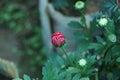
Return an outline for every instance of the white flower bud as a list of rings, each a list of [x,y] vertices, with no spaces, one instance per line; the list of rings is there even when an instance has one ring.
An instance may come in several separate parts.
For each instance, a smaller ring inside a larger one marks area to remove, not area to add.
[[[102,27],[106,26],[108,23],[108,19],[106,18],[100,18],[100,20],[98,20],[98,24]]]
[[[117,41],[116,36],[115,34],[110,34],[109,36],[108,34],[108,39],[112,42],[116,42]]]
[[[100,70],[97,68],[95,68],[95,71],[98,72]]]
[[[100,60],[101,57],[99,56],[97,56],[97,60]]]
[[[87,62],[86,61],[85,59],[80,59],[79,62],[80,67],[81,66],[85,66]]]
[[[83,1],[77,1],[75,4],[75,8],[80,10],[80,9],[84,8],[85,4]]]

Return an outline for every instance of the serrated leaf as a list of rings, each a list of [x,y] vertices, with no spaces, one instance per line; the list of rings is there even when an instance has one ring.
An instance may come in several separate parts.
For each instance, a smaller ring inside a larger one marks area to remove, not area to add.
[[[58,62],[61,66],[61,67],[64,66],[64,61],[60,56],[56,56],[58,57],[56,58]]]
[[[67,72],[72,73],[70,74],[74,73],[78,73],[80,70],[77,68],[73,67],[69,67],[67,70]]]
[[[93,65],[96,61],[96,56],[94,55],[95,56],[91,56],[87,57],[87,59],[88,63],[86,63],[90,66]]]
[[[25,74],[24,73],[23,79],[26,80],[31,80],[29,76]]]
[[[52,60],[50,60],[46,63],[45,68],[44,66],[42,71],[43,77],[43,79],[41,80],[56,80],[56,79],[58,75],[59,69],[54,65]],[[54,76],[53,77],[53,75],[54,75]]]

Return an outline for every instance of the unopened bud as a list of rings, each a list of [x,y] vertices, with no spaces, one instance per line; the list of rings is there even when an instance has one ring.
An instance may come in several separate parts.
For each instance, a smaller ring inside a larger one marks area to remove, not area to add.
[[[102,27],[106,26],[108,23],[108,19],[106,18],[100,18],[98,21],[99,26]]]
[[[108,34],[108,39],[112,42],[116,42],[117,41],[116,36],[115,34],[110,34],[109,36]]]
[[[79,62],[80,67],[81,66],[85,66],[87,62],[86,61],[85,59],[80,59]]]
[[[75,8],[80,10],[80,9],[84,8],[85,4],[83,1],[77,1],[75,4]]]

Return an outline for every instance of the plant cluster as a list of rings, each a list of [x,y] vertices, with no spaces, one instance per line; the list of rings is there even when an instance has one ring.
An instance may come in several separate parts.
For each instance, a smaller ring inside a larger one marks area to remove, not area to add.
[[[79,30],[78,32],[75,32],[75,38],[78,43],[80,43],[76,51],[68,54],[65,49],[65,42],[67,42],[64,36],[65,35],[60,32],[57,32],[53,33],[52,37],[51,37],[53,45],[58,48],[61,48],[64,54],[62,56],[58,54],[55,56],[49,59],[48,62],[46,62],[42,72],[43,76],[43,80],[120,80],[120,35],[120,0],[106,0],[101,4],[100,13],[99,11],[100,14],[95,16],[91,22],[90,23],[89,28],[87,25],[85,16],[84,11],[84,6],[82,1],[80,1],[76,2],[75,7],[78,11],[79,10],[82,15],[81,16],[80,22],[73,21],[67,25],[71,26],[69,27],[75,28]]]
[[[76,41],[80,44],[75,52],[70,53],[66,52],[65,47],[65,45],[67,41],[64,35],[60,32],[55,32],[51,37],[51,41],[53,45],[57,48],[60,48],[63,53],[62,55],[58,54],[57,54],[49,59],[45,64],[42,71],[43,76],[42,80],[120,80],[120,36],[120,26],[119,28],[120,22],[120,0],[105,0],[101,5],[100,11],[99,13],[101,14],[95,15],[95,16],[92,21],[91,20],[89,27],[88,24],[87,25],[86,20],[84,12],[84,6],[87,5],[83,3],[85,2],[80,1],[76,2],[75,7],[78,11],[79,10],[82,15],[81,14],[81,18],[79,22],[73,21],[72,22],[68,24],[71,28],[75,28],[79,30],[79,31],[74,33]],[[25,75],[23,78],[25,80],[31,80],[30,77]]]

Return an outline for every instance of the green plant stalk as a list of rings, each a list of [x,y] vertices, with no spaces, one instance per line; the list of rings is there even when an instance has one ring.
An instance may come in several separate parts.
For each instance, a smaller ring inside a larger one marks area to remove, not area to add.
[[[61,48],[65,55],[70,64],[73,65],[72,61],[71,60],[67,54],[67,53],[64,47],[62,46]]]
[[[95,75],[95,80],[99,80],[98,76],[98,72],[96,72]]]
[[[86,66],[84,66],[83,68],[83,72],[85,75],[86,71]],[[81,73],[80,72],[80,74],[81,74]]]

